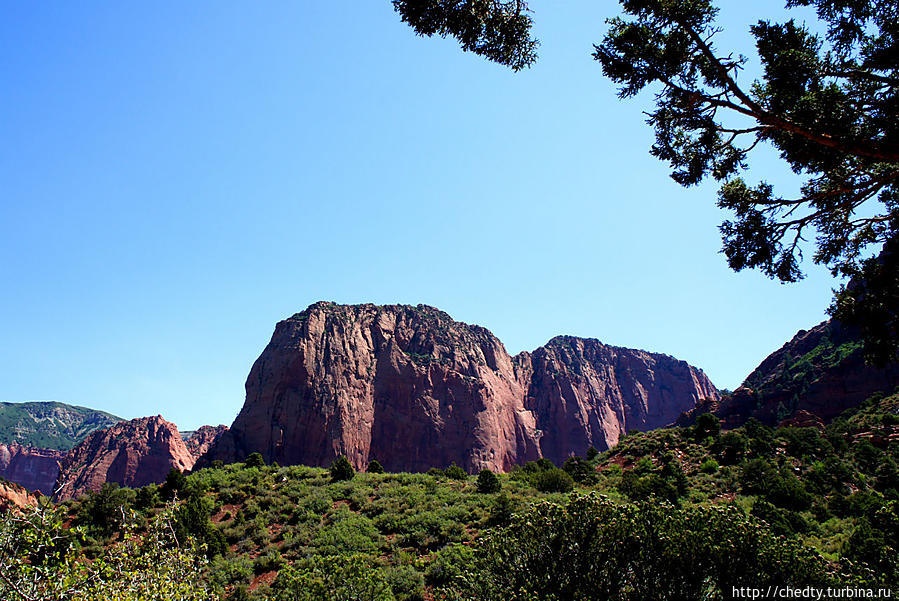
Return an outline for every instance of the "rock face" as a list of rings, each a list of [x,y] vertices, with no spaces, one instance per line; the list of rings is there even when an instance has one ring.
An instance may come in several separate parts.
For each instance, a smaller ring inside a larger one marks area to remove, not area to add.
[[[858,333],[833,320],[824,322],[807,331],[802,330],[781,348],[770,355],[747,377],[742,386],[731,395],[716,402],[704,404],[678,421],[682,424],[688,423],[700,412],[712,411],[721,418],[725,427],[738,427],[751,416],[768,425],[775,425],[785,420],[789,423],[807,422],[814,416],[825,422],[832,420],[846,409],[857,406],[876,392],[892,393],[899,383],[899,363],[892,363],[883,368],[876,368],[865,364]]]
[[[718,391],[701,371],[670,356],[605,345],[594,339],[567,337],[556,337],[546,345],[530,353],[521,353],[515,360],[524,367],[525,379],[528,383],[527,409],[535,415],[542,434],[540,442],[541,454],[558,464],[574,451],[582,455],[591,445],[602,451],[617,444],[620,436],[633,429],[645,431],[668,425],[680,414],[691,409],[702,399],[718,400]]]
[[[186,446],[174,424],[166,421],[160,416],[142,418],[120,423],[92,434],[65,457],[57,482],[57,499],[72,498],[90,491],[99,490],[104,482],[111,482],[130,487],[139,487],[163,481],[171,469],[188,470],[193,466],[195,459]]]
[[[26,490],[22,487],[16,484],[8,482],[0,481],[0,512],[8,511],[12,509],[23,509],[37,505],[39,500],[37,495]]]
[[[357,305],[351,306],[317,303],[277,325],[271,341],[252,368],[246,384],[247,400],[230,430],[223,435],[202,460],[242,461],[250,452],[260,452],[267,460],[287,464],[327,465],[337,456],[346,455],[358,470],[375,458],[389,471],[421,471],[455,462],[470,472],[485,468],[499,471],[544,456],[558,463],[573,453],[583,454],[591,445],[604,450],[630,429],[643,430],[667,424],[704,397],[719,398],[716,390],[702,372],[669,356],[607,346],[595,340],[561,337],[533,352],[510,357],[501,342],[485,328],[464,324],[431,307]]]
[[[0,477],[20,485],[25,488],[32,491],[39,491],[47,495],[51,495],[59,472],[59,463],[64,459],[66,452],[57,450],[32,448],[13,443],[8,445],[0,443]]]
[[[194,431],[180,433],[188,450],[195,459],[205,454],[208,450],[229,427],[223,425],[213,426],[205,425]]]

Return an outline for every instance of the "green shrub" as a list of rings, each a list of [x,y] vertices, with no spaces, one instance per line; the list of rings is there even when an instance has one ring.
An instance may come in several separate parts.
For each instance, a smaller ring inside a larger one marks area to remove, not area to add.
[[[487,521],[487,525],[492,527],[499,526],[505,526],[511,523],[514,513],[519,510],[520,505],[517,501],[504,492],[494,497],[490,505]]]
[[[311,557],[287,566],[281,571],[273,587],[275,601],[321,601],[325,599],[332,601],[396,601],[389,582],[381,570],[374,566],[372,561],[369,557],[357,554],[348,556]]]
[[[369,464],[367,468],[367,473],[380,474],[384,473],[384,469],[382,465],[376,460],[372,460]]]
[[[459,544],[449,544],[434,554],[425,572],[426,581],[430,586],[439,587],[450,585],[455,582],[472,567],[474,554],[470,546]]]
[[[760,499],[753,506],[751,515],[765,521],[770,527],[774,533],[787,536],[791,536],[798,533],[805,533],[809,531],[809,525],[806,519],[800,513],[786,509],[781,509],[770,503]]]
[[[549,493],[562,493],[571,491],[574,487],[574,481],[568,473],[561,469],[553,467],[553,468],[541,471],[533,475],[532,480],[533,486],[538,490]]]
[[[444,475],[448,478],[456,480],[466,480],[468,477],[468,473],[462,468],[457,465],[454,461],[451,465],[444,470]]]
[[[245,462],[245,467],[250,468],[259,468],[265,466],[265,461],[261,453],[255,452],[250,454],[247,458]]]
[[[250,560],[247,557],[239,556],[227,559],[221,556],[212,559],[209,565],[209,571],[210,579],[215,586],[220,589],[243,583],[248,583],[252,577],[253,573],[253,567]]]
[[[341,455],[330,466],[329,471],[332,481],[336,482],[350,480],[354,477],[355,473],[354,469],[346,457]]]
[[[281,553],[274,549],[271,549],[263,555],[258,556],[253,563],[253,572],[258,575],[268,572],[279,570],[285,563],[281,555]]]
[[[127,513],[135,494],[132,490],[120,488],[118,484],[105,482],[99,491],[91,493],[84,498],[79,509],[75,522],[78,525],[87,527],[94,535],[106,538],[121,528],[123,520]]]
[[[178,492],[183,490],[186,487],[187,481],[186,477],[179,469],[172,467],[167,475],[166,479],[160,488],[160,492],[165,500],[171,500]]]
[[[577,457],[570,457],[563,463],[563,468],[572,478],[575,482],[584,483],[593,483],[596,479],[595,471],[592,464],[583,458]]]
[[[778,537],[733,506],[675,508],[667,504],[649,503],[619,505],[606,498],[592,495],[571,497],[567,504],[539,503],[508,527],[488,533],[476,547],[471,575],[456,586],[460,598],[495,599],[705,599],[728,596],[734,588],[789,584],[796,587],[837,585],[850,582],[850,576],[829,573],[830,565],[814,552],[790,540]]]
[[[95,561],[86,561],[79,548],[79,539],[85,540],[78,528],[67,527],[59,508],[37,507],[18,512],[10,511],[0,514],[0,599],[7,601],[68,601],[75,598],[81,601],[98,601],[144,599],[178,599],[182,601],[212,601],[216,598],[208,588],[202,571],[203,561],[190,541],[176,541],[172,533],[173,506],[168,506],[149,523],[144,533],[138,536],[132,524],[122,524],[120,540],[99,550]]]
[[[421,601],[424,597],[424,579],[423,575],[411,566],[405,565],[384,567],[382,573],[397,601]]]
[[[717,461],[713,458],[709,458],[700,465],[700,471],[708,474],[712,474],[718,471],[719,465]]]
[[[318,530],[311,542],[311,546],[315,546],[321,555],[335,555],[351,553],[369,553],[375,551],[383,538],[371,518],[357,514],[345,509],[336,511],[331,517],[332,522]]]
[[[483,469],[479,474],[477,480],[477,489],[479,493],[489,494],[499,492],[501,488],[501,483],[499,477],[489,469]]]
[[[692,431],[694,439],[698,442],[700,442],[711,436],[716,437],[719,435],[721,427],[719,418],[713,414],[709,413],[705,413],[698,416]]]

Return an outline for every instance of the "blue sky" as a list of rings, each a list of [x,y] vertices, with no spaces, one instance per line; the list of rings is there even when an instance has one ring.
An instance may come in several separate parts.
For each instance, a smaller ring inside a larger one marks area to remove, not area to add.
[[[622,102],[589,54],[618,5],[607,1],[533,2],[541,55],[536,67],[516,74],[460,50],[452,40],[418,38],[393,12],[389,1],[270,2],[28,3],[0,0],[0,140],[0,400],[52,399],[103,409],[128,418],[159,413],[186,429],[206,423],[230,423],[243,404],[245,375],[269,339],[275,323],[316,301],[433,304],[460,320],[489,327],[513,353],[538,347],[556,334],[571,334],[674,355],[703,368],[717,386],[735,388],[762,359],[796,333],[823,320],[835,281],[806,261],[807,280],[786,287],[753,272],[732,273],[721,254],[714,183],[684,190],[668,178],[668,168],[648,155],[653,133],[644,122],[650,96]],[[780,13],[780,2],[730,3],[720,44],[748,52],[747,24]],[[799,182],[772,156],[760,156],[751,175],[795,191]]]

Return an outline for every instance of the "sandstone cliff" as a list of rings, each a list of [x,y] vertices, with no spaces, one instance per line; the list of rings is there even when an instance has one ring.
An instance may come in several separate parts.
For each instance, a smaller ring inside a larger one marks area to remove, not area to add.
[[[0,477],[20,485],[31,491],[39,491],[47,495],[51,495],[59,472],[59,464],[67,454],[63,451],[48,449],[39,449],[28,447],[13,443],[8,445],[0,443]]]
[[[747,377],[742,386],[732,394],[717,401],[703,404],[677,421],[681,424],[688,424],[699,413],[710,411],[721,417],[724,427],[739,427],[751,416],[770,426],[786,420],[793,424],[796,416],[807,422],[810,414],[827,422],[847,409],[856,406],[876,392],[892,393],[899,383],[899,363],[892,363],[883,368],[865,365],[858,332],[830,319],[807,331],[802,329],[788,342],[769,356]]]
[[[208,450],[229,427],[222,425],[214,426],[204,425],[195,431],[183,432],[179,432],[183,439],[188,450],[195,459],[205,454]]]
[[[0,512],[7,511],[13,509],[23,509],[37,505],[39,501],[38,495],[28,491],[16,484],[0,480]]]
[[[541,454],[558,464],[574,452],[581,454],[591,446],[603,451],[615,445],[621,435],[630,430],[646,431],[670,424],[676,416],[691,409],[700,399],[718,399],[717,390],[703,373],[685,362],[666,355],[605,345],[594,339],[584,339],[566,336],[556,338],[532,353],[523,353],[516,357],[516,362],[522,365],[528,386],[527,408],[534,414],[542,434],[540,444]]]
[[[271,341],[252,368],[246,384],[247,400],[230,430],[224,433],[203,459],[241,460],[257,450],[269,461],[290,464],[328,465],[337,455],[345,455],[359,469],[375,458],[391,471],[421,471],[455,462],[471,472],[484,468],[502,470],[545,455],[557,463],[573,453],[583,454],[591,445],[604,450],[630,429],[646,429],[669,423],[703,397],[717,398],[717,392],[702,372],[668,356],[607,346],[595,341],[562,336],[531,353],[510,357],[501,342],[485,328],[454,321],[449,315],[431,307],[316,304],[277,325]]]
[[[104,482],[111,482],[130,487],[140,487],[152,483],[162,482],[173,467],[183,471],[191,468],[195,460],[179,434],[175,425],[158,416],[136,419],[94,432],[66,456],[62,463],[56,486],[58,499],[72,498],[92,490],[99,490]]]

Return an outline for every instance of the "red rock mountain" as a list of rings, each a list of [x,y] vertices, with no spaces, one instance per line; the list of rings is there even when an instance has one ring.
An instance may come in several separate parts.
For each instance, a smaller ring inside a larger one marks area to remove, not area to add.
[[[163,481],[171,469],[188,470],[194,465],[195,458],[190,452],[174,424],[166,421],[159,415],[119,423],[111,427],[93,432],[64,458],[56,486],[58,500],[76,497],[90,490],[99,490],[104,482],[111,482],[130,487],[139,487]]]
[[[801,330],[788,342],[769,356],[747,377],[742,386],[732,394],[717,401],[705,402],[677,421],[686,425],[700,413],[711,411],[721,418],[725,427],[739,427],[751,416],[770,426],[786,420],[790,423],[809,422],[815,417],[826,422],[836,417],[846,409],[857,406],[877,391],[891,394],[899,383],[899,363],[892,363],[882,368],[865,365],[858,332],[830,319],[809,330]]]
[[[59,472],[59,464],[65,456],[66,452],[57,450],[32,448],[14,443],[8,445],[0,443],[0,475],[7,480],[18,484],[31,491],[39,491],[47,495],[51,495]]]
[[[601,450],[615,444],[621,435],[632,429],[645,430],[667,424],[704,398],[718,399],[717,390],[700,370],[666,355],[604,345],[596,340],[560,336],[536,351],[511,357],[497,338],[485,328],[454,321],[449,315],[429,306],[338,305],[321,301],[277,325],[271,341],[254,365],[246,382],[247,401],[233,424],[202,460],[236,461],[255,451],[280,464],[328,465],[337,455],[345,455],[359,469],[375,458],[391,471],[421,471],[455,462],[471,472],[484,468],[505,471],[518,464],[544,456],[558,463],[573,453],[582,454],[592,445]]]
[[[208,450],[224,432],[228,430],[227,426],[223,425],[213,426],[205,425],[194,431],[188,433],[182,432],[181,435],[188,450],[195,459],[205,454]]]
[[[0,481],[0,512],[7,511],[13,509],[24,509],[38,504],[39,500],[37,494],[30,492],[18,484],[4,481]]]

